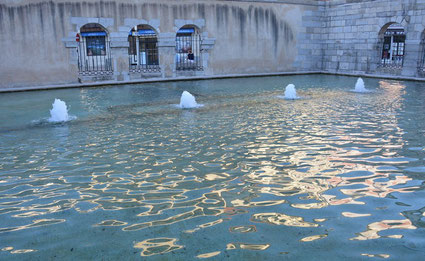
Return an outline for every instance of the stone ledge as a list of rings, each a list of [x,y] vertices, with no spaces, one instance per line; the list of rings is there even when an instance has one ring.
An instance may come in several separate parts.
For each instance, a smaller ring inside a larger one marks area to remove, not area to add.
[[[39,86],[34,86],[2,88],[0,86],[0,93],[12,92],[29,91],[44,90],[55,89],[74,88],[93,87],[114,85],[133,84],[144,83],[165,82],[182,81],[205,80],[233,78],[255,77],[278,76],[303,75],[316,74],[335,75],[359,77],[378,78],[382,78],[394,80],[404,80],[425,82],[425,78],[415,77],[395,76],[379,74],[354,73],[350,73],[323,71],[299,71],[297,72],[280,72],[270,73],[248,74],[239,74],[223,75],[205,76],[183,77],[161,78],[162,79],[155,78],[124,81],[108,81],[92,83],[82,83]]]
[[[272,76],[291,75],[316,74],[320,74],[320,71],[303,71],[301,72],[280,72],[270,73],[248,74],[241,74],[221,75],[205,76],[185,77],[157,78],[143,79],[139,80],[119,81],[109,81],[86,83],[75,83],[65,84],[49,85],[33,86],[11,87],[0,87],[0,93],[11,92],[27,91],[44,90],[54,89],[75,88],[92,87],[113,85],[132,84],[142,83],[165,82],[182,81],[203,80],[218,79],[231,78],[254,77]]]

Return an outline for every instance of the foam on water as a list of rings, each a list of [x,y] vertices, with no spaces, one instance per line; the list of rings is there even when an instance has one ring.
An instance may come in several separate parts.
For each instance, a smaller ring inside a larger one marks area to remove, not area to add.
[[[300,97],[297,97],[296,92],[295,85],[291,84],[290,84],[286,87],[285,92],[285,98],[288,99],[297,99]]]
[[[59,99],[55,99],[54,103],[52,104],[52,108],[50,111],[50,118],[47,120],[50,122],[65,122],[73,119],[74,117],[69,116],[67,107],[65,102]]]
[[[355,86],[354,92],[362,93],[369,92],[371,92],[365,88],[365,86],[364,82],[362,78],[358,78],[358,79]]]
[[[193,108],[197,108],[202,106],[202,105],[197,103],[195,98],[193,95],[186,91],[184,91],[181,96],[179,107],[183,109]]]
[[[291,100],[297,99],[301,98],[297,96],[295,86],[294,84],[288,84],[285,89],[284,96],[279,96],[277,97],[287,99]]]

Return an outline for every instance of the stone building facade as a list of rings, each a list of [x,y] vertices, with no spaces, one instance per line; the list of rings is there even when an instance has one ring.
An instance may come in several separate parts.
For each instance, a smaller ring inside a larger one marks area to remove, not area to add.
[[[425,0],[374,0],[334,0],[326,2],[323,18],[322,44],[323,54],[323,70],[331,72],[353,73],[364,73],[380,75],[399,75],[407,77],[424,77],[424,69],[425,47],[424,43],[425,15]],[[405,35],[404,43],[399,52],[403,54],[402,61],[398,66],[391,64],[384,64],[383,54],[384,52],[386,31],[388,41],[390,41],[388,31],[394,26],[398,27]]]
[[[319,72],[424,77],[424,54],[425,0],[233,0],[186,0],[57,0],[53,1],[31,0],[0,0],[0,88],[10,88],[24,86],[66,85],[90,82],[131,82],[147,79],[166,79],[261,74],[273,74],[297,72]]]

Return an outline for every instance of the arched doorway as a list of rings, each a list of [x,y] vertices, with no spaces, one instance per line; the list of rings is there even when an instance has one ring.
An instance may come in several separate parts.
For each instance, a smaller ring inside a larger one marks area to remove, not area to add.
[[[158,41],[156,31],[147,25],[137,25],[131,29],[128,39],[129,41],[129,56],[130,72],[152,72],[159,71]]]
[[[392,23],[382,28],[381,33],[380,39],[382,42],[381,65],[383,67],[388,67],[392,68],[401,69],[403,65],[405,49],[405,42],[406,36],[404,28],[401,24]]]
[[[80,74],[85,75],[112,74],[112,61],[111,57],[110,48],[109,37],[107,32],[101,25],[94,23],[89,23],[80,28],[79,34],[81,38],[80,39],[78,47],[78,62],[79,70]]]
[[[202,38],[198,28],[192,25],[185,25],[178,30],[176,36],[176,70],[188,70],[190,71],[203,70],[202,64],[201,47]]]

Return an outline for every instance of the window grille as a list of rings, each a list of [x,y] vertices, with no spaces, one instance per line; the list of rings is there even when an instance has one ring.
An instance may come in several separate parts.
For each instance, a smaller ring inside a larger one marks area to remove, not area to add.
[[[81,39],[78,46],[77,50],[78,54],[78,66],[80,75],[110,75],[113,73],[112,64],[112,60],[110,50],[110,43],[107,36],[106,32],[100,28],[100,26],[94,24],[90,24],[81,28]]]
[[[420,54],[421,55],[418,66],[418,70],[419,76],[424,77],[425,77],[425,31],[424,34],[423,38],[421,42],[421,48],[422,50]]]
[[[130,72],[159,72],[160,70],[159,64],[158,45],[157,37],[154,31],[150,29],[143,29],[135,30],[133,29],[129,38],[129,58]]]
[[[382,50],[381,63],[381,67],[388,67],[397,69],[401,69],[403,66],[405,47],[405,42],[406,36],[403,29],[393,29],[389,28],[384,35],[384,41]]]
[[[195,30],[192,28],[188,28],[186,29],[180,29],[179,31],[185,31],[180,33],[178,32],[176,36],[176,70],[183,71],[199,71],[203,70],[202,63],[201,51],[200,47],[202,42],[201,35],[195,33]]]

